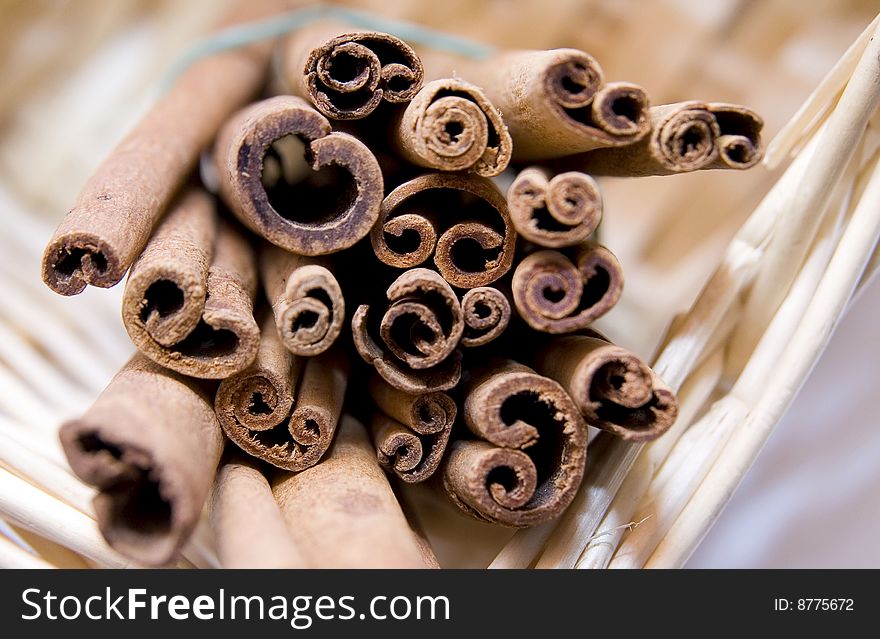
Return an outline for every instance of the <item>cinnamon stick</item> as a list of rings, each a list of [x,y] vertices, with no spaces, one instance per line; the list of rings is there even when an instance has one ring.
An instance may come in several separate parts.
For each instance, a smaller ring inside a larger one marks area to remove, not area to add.
[[[446,450],[451,430],[457,414],[457,406],[450,396],[441,392],[426,393],[417,395],[406,393],[390,385],[375,373],[369,380],[369,394],[382,412],[374,414],[371,423],[371,432],[380,465],[407,482],[412,483],[426,480],[435,472]]]
[[[583,329],[610,310],[617,302],[622,292],[623,276],[621,267],[615,256],[606,248],[591,241],[580,245],[572,260],[559,251],[543,250],[528,255],[517,266],[512,279],[512,292],[515,306],[520,316],[535,330],[557,334]]]
[[[398,154],[413,164],[434,170],[451,171],[469,171],[484,177],[496,176],[504,171],[510,160],[512,149],[511,137],[499,111],[478,87],[457,78],[447,78],[427,83],[399,115],[391,128],[391,142]]]
[[[196,62],[179,77],[172,88],[150,110],[104,161],[83,187],[73,207],[58,227],[43,254],[42,279],[54,291],[63,295],[78,295],[88,284],[106,288],[118,283],[146,245],[152,230],[195,165],[202,149],[208,145],[228,116],[254,96],[264,84],[272,43],[262,42],[210,55]],[[280,11],[286,4],[280,0],[261,0],[238,4],[222,22],[223,26],[258,19]]]
[[[465,512],[480,519],[515,527],[532,526],[557,517],[571,502],[582,480],[586,461],[587,434],[584,421],[571,399],[559,384],[519,364],[509,362],[491,362],[481,371],[476,372],[465,391],[463,410],[465,424],[479,439],[453,441],[443,469],[443,485],[455,504]]]
[[[519,173],[508,191],[507,199],[512,222],[518,233],[531,242],[544,247],[557,248],[575,245],[587,239],[597,228],[602,218],[603,204],[598,185],[592,177],[578,171],[569,171],[556,174],[545,168],[533,166],[525,169]]]
[[[523,50],[504,51],[482,60],[469,62],[437,55],[424,58],[431,77],[446,77],[454,71],[483,89],[489,99],[502,113],[513,140],[513,161],[525,162],[573,154],[598,148],[631,144],[648,133],[650,126],[648,115],[649,101],[645,91],[636,84],[617,82],[605,84],[602,69],[593,57],[577,49],[556,49],[545,51]]]
[[[763,119],[754,111],[741,105],[722,103],[710,103],[706,106],[716,119],[720,132],[717,142],[719,152],[718,157],[710,168],[747,169],[757,164],[763,158],[763,147],[761,139],[761,132],[763,128]]]
[[[271,245],[265,245],[260,253],[260,269],[265,293],[271,305],[278,333],[283,344],[293,355],[312,356],[320,354],[332,346],[339,336],[345,319],[345,302],[341,288],[335,276],[328,267],[329,263],[324,260],[297,255]]]
[[[460,379],[461,354],[456,349],[464,331],[464,323],[460,304],[450,286],[438,273],[420,267],[405,271],[389,287],[386,292],[388,303],[378,320],[371,320],[371,304],[363,304],[355,311],[352,321],[352,335],[357,352],[392,386],[412,394],[451,389]]]
[[[308,568],[308,562],[292,538],[267,480],[255,461],[243,456],[236,456],[221,464],[215,480],[209,506],[210,519],[216,541],[218,557],[222,568]]]
[[[536,370],[557,381],[566,389],[589,425],[607,430],[624,439],[632,441],[649,441],[658,437],[671,427],[677,417],[678,406],[675,394],[644,361],[632,353],[597,336],[566,336],[553,339],[539,351],[536,361]]]
[[[373,250],[380,261],[396,268],[410,268],[423,263],[433,254],[437,270],[452,285],[463,289],[487,285],[503,276],[509,269],[513,261],[516,237],[507,208],[506,200],[490,180],[476,176],[444,173],[429,173],[406,182],[393,190],[383,201],[379,218],[371,233]]]
[[[304,101],[292,96],[277,96],[251,105],[235,114],[224,126],[220,133],[214,155],[219,174],[221,195],[234,213],[248,228],[277,246],[302,255],[322,255],[348,248],[366,235],[377,218],[383,194],[382,174],[375,157],[363,143],[348,134],[333,132],[327,119]],[[303,162],[298,160],[300,142],[302,146]]]
[[[246,370],[223,381],[217,390],[215,408],[221,426],[228,437],[244,451],[275,466],[289,470],[300,471],[317,463],[330,445],[340,416],[347,382],[348,365],[346,359],[332,350],[313,358],[305,359],[294,356],[282,345],[271,314],[263,319],[260,347],[255,361]]]
[[[282,88],[302,97],[308,97],[320,112],[330,118],[341,120],[350,120],[364,118],[373,112],[383,101],[396,104],[408,102],[422,86],[424,71],[420,60],[410,46],[398,38],[385,33],[368,31],[354,31],[347,27],[328,23],[321,23],[301,29],[287,38],[279,54],[279,71]]]
[[[498,289],[491,287],[477,287],[466,292],[461,301],[463,317],[465,328],[461,342],[462,346],[469,347],[481,346],[492,341],[501,335],[508,326],[511,316],[511,307],[507,296]]]
[[[273,491],[295,541],[312,565],[323,568],[426,568],[421,550],[384,473],[380,468],[362,425],[346,415],[341,422],[338,434],[328,454],[322,463],[297,474],[284,474],[276,478]]]
[[[193,531],[205,503],[223,447],[224,438],[215,416],[208,389],[203,383],[164,369],[137,353],[113,379],[84,416],[63,424],[59,433],[62,446],[73,471],[85,483],[95,486],[99,491],[93,502],[99,527],[108,544],[121,553],[143,564],[164,565],[173,561]]]
[[[259,342],[259,329],[253,317],[253,301],[256,291],[256,270],[250,245],[227,223],[217,221],[212,199],[207,193],[194,188],[186,191],[159,226],[140,257],[133,265],[124,291],[122,313],[125,328],[137,348],[151,359],[165,367],[193,377],[220,379],[244,369],[255,358]]]

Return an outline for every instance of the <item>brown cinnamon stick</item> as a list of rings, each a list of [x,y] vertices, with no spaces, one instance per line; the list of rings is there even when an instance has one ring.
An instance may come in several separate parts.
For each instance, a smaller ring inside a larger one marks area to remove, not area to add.
[[[504,275],[512,264],[516,238],[504,197],[490,180],[476,176],[444,173],[429,173],[404,183],[393,190],[383,201],[379,220],[371,232],[373,250],[380,261],[396,268],[410,268],[426,261],[433,254],[437,270],[452,285],[463,289],[488,285]]]
[[[763,128],[763,120],[757,113],[746,107],[739,105],[724,103],[709,103],[707,107],[717,120],[720,132],[717,142],[719,152],[718,157],[709,168],[747,169],[758,163],[763,157],[763,146],[761,140],[761,132]]]
[[[100,491],[93,502],[100,530],[109,544],[122,554],[149,565],[163,565],[172,562],[193,531],[210,488],[223,447],[224,439],[204,384],[162,368],[137,353],[113,379],[85,415],[62,425],[59,435],[70,466],[77,476]]]
[[[223,381],[218,388],[215,400],[215,408],[221,426],[230,439],[246,452],[280,468],[299,471],[316,464],[330,445],[340,416],[347,382],[348,362],[341,354],[332,350],[314,358],[304,359],[292,355],[281,343],[272,316],[268,314],[263,320],[260,347],[255,362],[242,372]]]
[[[460,353],[456,349],[463,334],[464,326],[461,306],[450,286],[438,273],[422,268],[407,270],[395,280],[385,292],[388,303],[376,325],[371,325],[369,304],[362,305],[356,310],[352,320],[352,336],[357,351],[366,362],[374,366],[378,373],[391,385],[410,393],[421,393],[452,388],[460,378]]]
[[[236,456],[221,464],[216,477],[209,505],[210,518],[221,567],[234,569],[243,568],[261,569],[270,568],[304,568],[310,566],[291,536],[267,479],[254,460],[241,456]]]
[[[616,304],[622,292],[623,276],[620,264],[611,252],[599,244],[588,242],[579,247],[572,261],[559,251],[543,250],[528,255],[517,266],[512,279],[512,292],[515,305],[520,316],[535,330],[557,334],[583,329],[607,312]]]
[[[272,489],[294,539],[312,565],[323,568],[426,568],[420,548],[383,471],[379,466],[363,427],[352,418],[344,416],[337,437],[323,462],[298,474],[284,474],[276,479]]]
[[[259,329],[253,317],[253,301],[256,291],[256,270],[251,249],[246,241],[226,222],[218,224],[211,197],[203,191],[191,189],[184,193],[157,229],[144,251],[132,267],[123,296],[122,318],[127,332],[139,350],[162,366],[193,377],[220,379],[242,370],[255,358],[259,342]]]
[[[350,120],[363,118],[372,113],[383,100],[390,103],[403,103],[409,101],[422,86],[424,74],[421,62],[410,46],[398,38],[382,32],[353,31],[349,28],[331,23],[321,23],[301,29],[289,36],[280,52],[279,63],[282,88],[302,97],[308,97],[321,113],[333,119]]]
[[[645,362],[632,353],[595,336],[566,336],[553,339],[540,351],[536,360],[536,367],[538,371],[558,381],[569,393],[588,424],[611,432],[626,440],[647,441],[659,437],[674,423],[678,412],[677,400],[674,393]]]
[[[380,465],[397,475],[402,480],[411,483],[424,481],[436,471],[446,449],[451,430],[457,414],[457,406],[450,396],[441,392],[426,393],[417,395],[406,393],[390,385],[379,376],[374,374],[369,383],[370,396],[382,412],[374,414],[371,423],[371,431]]]
[[[524,366],[511,362],[491,362],[481,371],[477,371],[467,387],[463,407],[465,425],[480,439],[453,441],[443,472],[443,484],[455,504],[465,512],[475,517],[509,526],[522,527],[535,525],[557,517],[571,502],[582,480],[586,461],[587,434],[584,421],[571,399],[560,385]]]
[[[478,87],[457,78],[447,78],[427,83],[400,114],[391,128],[391,143],[402,157],[415,165],[442,171],[470,171],[484,177],[496,176],[504,171],[510,160],[512,149],[511,137],[499,111]]]
[[[366,235],[377,218],[383,194],[382,175],[376,158],[363,143],[348,134],[332,132],[328,120],[300,98],[289,96],[278,96],[251,105],[234,115],[221,129],[214,155],[219,174],[221,195],[234,213],[246,226],[275,245],[302,255],[322,255],[348,248]],[[298,138],[303,145],[304,162],[299,162]]]
[[[83,187],[73,207],[61,223],[45,249],[42,265],[42,280],[56,292],[65,295],[77,295],[88,284],[106,288],[118,283],[146,245],[152,230],[195,165],[200,152],[208,145],[229,115],[255,95],[264,83],[272,43],[261,42],[214,54],[197,61],[184,72],[162,99],[153,106],[136,126],[110,154]],[[221,25],[226,26],[261,18],[280,11],[287,4],[279,0],[260,0],[237,4]]]
[[[588,175],[574,170],[555,174],[547,169],[539,167],[529,167],[520,172],[510,187],[507,197],[511,220],[518,233],[528,240],[538,245],[553,248],[575,245],[587,239],[597,228],[602,218],[603,206],[598,184]]]
[[[339,337],[345,318],[345,303],[341,288],[335,276],[328,268],[329,263],[324,260],[297,255],[271,245],[264,245],[260,255],[260,269],[265,293],[271,305],[278,333],[284,346],[295,355],[314,356],[326,351]]]
[[[649,102],[645,91],[637,85],[623,82],[604,83],[604,75],[598,63],[589,55],[576,49],[555,49],[546,51],[521,50],[505,51],[483,60],[470,62],[434,55],[425,59],[431,77],[445,77],[456,71],[463,77],[482,88],[490,100],[502,113],[513,140],[513,161],[524,162],[563,156],[609,146],[623,146],[635,142],[650,131],[650,121],[647,115]]]
[[[509,324],[511,313],[511,307],[507,296],[498,289],[491,287],[477,287],[466,292],[462,298],[462,311],[465,328],[461,342],[464,347],[472,347],[481,346],[492,341],[502,334]]]

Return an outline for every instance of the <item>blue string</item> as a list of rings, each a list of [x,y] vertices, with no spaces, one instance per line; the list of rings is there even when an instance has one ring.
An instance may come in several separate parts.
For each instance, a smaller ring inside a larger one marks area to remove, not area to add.
[[[424,27],[413,23],[386,18],[364,11],[331,6],[314,6],[280,14],[267,19],[240,24],[216,32],[202,39],[174,63],[161,83],[162,92],[167,91],[185,70],[201,58],[286,34],[316,21],[329,19],[344,21],[356,27],[388,33],[404,40],[437,50],[475,59],[485,59],[495,51],[494,47],[469,39]]]

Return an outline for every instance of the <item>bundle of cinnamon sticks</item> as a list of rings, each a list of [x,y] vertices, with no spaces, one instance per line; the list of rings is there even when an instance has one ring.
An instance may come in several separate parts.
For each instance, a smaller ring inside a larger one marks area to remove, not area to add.
[[[761,159],[761,118],[744,106],[694,101],[652,107],[642,86],[605,80],[600,64],[584,51],[504,51],[478,62],[418,48],[389,33],[358,31],[343,23],[313,23],[273,42],[261,41],[205,57],[191,65],[93,175],[46,248],[42,267],[45,284],[64,296],[126,280],[121,317],[137,351],[84,416],[61,427],[62,444],[74,473],[99,491],[94,503],[100,529],[111,546],[139,562],[160,566],[174,561],[208,505],[223,566],[433,567],[437,563],[413,513],[398,500],[397,482],[427,482],[468,515],[504,526],[529,527],[558,517],[576,496],[588,461],[588,425],[637,442],[660,437],[677,418],[676,397],[645,361],[590,329],[621,297],[624,277],[614,253],[593,239],[604,212],[597,176],[665,175],[702,169],[745,169]],[[285,1],[242,2],[223,24],[242,24],[282,12]],[[493,179],[505,173],[515,178],[505,195]],[[212,160],[213,172],[197,171],[203,153]]]

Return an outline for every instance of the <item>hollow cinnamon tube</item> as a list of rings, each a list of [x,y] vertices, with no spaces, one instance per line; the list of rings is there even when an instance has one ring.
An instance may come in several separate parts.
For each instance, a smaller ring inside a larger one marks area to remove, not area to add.
[[[427,83],[399,115],[391,128],[391,142],[397,152],[405,159],[415,165],[442,171],[470,171],[484,177],[496,176],[503,172],[510,161],[512,146],[510,135],[500,113],[479,88],[458,78],[447,78]]]
[[[256,360],[246,370],[223,381],[218,388],[215,400],[215,409],[220,423],[227,436],[244,451],[275,466],[289,470],[300,471],[317,463],[329,447],[340,416],[347,380],[347,360],[338,353],[332,350],[314,358],[304,359],[292,355],[281,343],[271,315],[267,314],[262,323],[262,338]]]
[[[678,411],[677,400],[674,393],[645,362],[629,351],[593,336],[566,336],[552,339],[540,350],[536,359],[536,370],[558,381],[569,393],[588,424],[611,432],[626,440],[637,441],[649,441],[663,434],[675,421]]]
[[[452,388],[459,381],[461,372],[461,354],[456,349],[465,329],[460,303],[449,285],[438,273],[421,267],[405,271],[386,290],[387,305],[378,320],[370,319],[371,305],[365,304],[358,307],[352,319],[352,336],[357,352],[392,386],[410,393],[422,393]]]
[[[480,439],[453,441],[443,469],[443,485],[455,504],[465,512],[475,517],[508,526],[523,527],[535,525],[557,517],[571,502],[582,480],[586,461],[587,433],[584,421],[570,397],[558,383],[514,362],[493,361],[476,373],[466,389],[463,410],[465,425]]]
[[[423,263],[433,254],[436,267],[442,276],[455,287],[468,288],[488,285],[503,276],[510,268],[514,255],[516,235],[511,223],[505,198],[490,180],[476,176],[444,173],[429,173],[406,182],[393,190],[382,202],[380,217],[370,234],[373,250],[381,262],[396,268],[410,268]]]
[[[211,403],[209,389],[204,383],[164,369],[137,353],[113,379],[83,417],[64,423],[59,433],[62,446],[73,471],[85,483],[95,486],[99,491],[93,502],[99,527],[108,544],[122,554],[144,564],[163,565],[173,561],[193,531],[205,503],[223,447],[224,439]]]
[[[363,426],[347,415],[341,422],[338,434],[328,454],[320,464],[296,474],[283,474],[275,479],[273,492],[285,517],[292,536],[312,565],[323,568],[426,568],[420,548],[383,471],[379,466]]]
[[[465,327],[461,342],[462,346],[469,347],[481,346],[492,341],[501,335],[508,326],[511,315],[511,307],[507,296],[498,289],[491,287],[477,287],[466,292],[462,298],[462,310]]]
[[[511,220],[518,233],[531,242],[544,247],[557,248],[574,245],[586,240],[597,228],[602,218],[603,204],[598,185],[593,178],[579,171],[569,171],[556,174],[542,167],[528,167],[519,173],[508,191],[507,198]]]
[[[356,138],[344,133],[332,132],[329,121],[303,100],[292,96],[277,96],[251,105],[235,114],[224,126],[219,135],[214,156],[218,169],[220,193],[233,212],[248,228],[277,246],[302,255],[322,255],[348,248],[366,235],[377,218],[383,194],[383,181],[378,163],[368,148]],[[304,144],[303,161],[298,158],[297,138]],[[273,171],[267,171],[270,158]],[[309,170],[302,166],[307,158]]]
[[[623,286],[623,276],[621,267],[615,256],[607,248],[589,241],[578,248],[573,261],[559,251],[543,250],[528,255],[517,266],[512,279],[512,292],[516,308],[520,316],[535,330],[557,334],[583,329],[610,310],[618,302]]]
[[[221,379],[243,369],[255,358],[259,342],[259,329],[253,317],[253,301],[256,291],[256,270],[250,245],[226,222],[217,223],[211,198],[203,191],[192,189],[185,193],[159,226],[142,254],[132,267],[123,296],[122,318],[127,332],[138,349],[154,361],[168,368],[193,377]]]
[[[468,61],[437,55],[426,56],[425,61],[430,77],[445,77],[456,71],[469,81],[481,87],[489,99],[502,113],[513,140],[513,161],[524,162],[563,156],[598,148],[631,144],[649,132],[650,126],[648,115],[649,101],[644,89],[637,85],[623,82],[604,83],[604,75],[597,61],[585,52],[573,49],[555,49],[545,51],[523,50],[504,51],[479,61]]]
[[[304,568],[310,566],[292,538],[267,480],[254,461],[243,456],[235,456],[221,464],[215,480],[209,506],[210,520],[216,542],[218,557],[222,568]]]
[[[382,32],[354,31],[349,27],[325,22],[305,27],[290,35],[281,48],[278,59],[281,88],[300,96],[309,98],[319,111],[328,117],[339,120],[350,120],[363,118],[370,114],[384,101],[391,103],[403,103],[409,101],[422,85],[424,74],[421,62],[410,46],[398,38]]]
[[[83,187],[73,207],[59,226],[45,249],[42,264],[42,280],[56,292],[65,295],[78,295],[88,284],[106,288],[118,283],[146,245],[152,230],[195,165],[202,149],[208,145],[228,116],[258,92],[264,83],[272,43],[261,42],[214,54],[196,62],[185,71],[160,101],[156,103],[100,166]],[[288,4],[280,0],[260,0],[238,3],[223,22],[223,26],[258,19],[280,11]]]
[[[720,168],[747,169],[758,163],[763,157],[763,148],[761,140],[761,132],[763,128],[763,120],[758,114],[744,106],[725,103],[710,103],[706,106],[716,119],[719,129],[719,136],[717,142],[719,153],[717,158],[709,168]]]
[[[423,481],[435,472],[446,449],[450,433],[457,414],[457,406],[450,396],[440,391],[415,395],[404,392],[390,385],[375,373],[369,380],[369,394],[381,412],[374,414],[371,423],[371,432],[380,465],[392,472],[404,481],[412,483]]]
[[[345,319],[345,305],[342,290],[335,276],[328,268],[329,263],[323,260],[301,256],[267,244],[262,248],[260,256],[260,268],[265,294],[271,305],[278,333],[284,346],[295,355],[308,356],[318,355],[332,346],[339,336]]]

